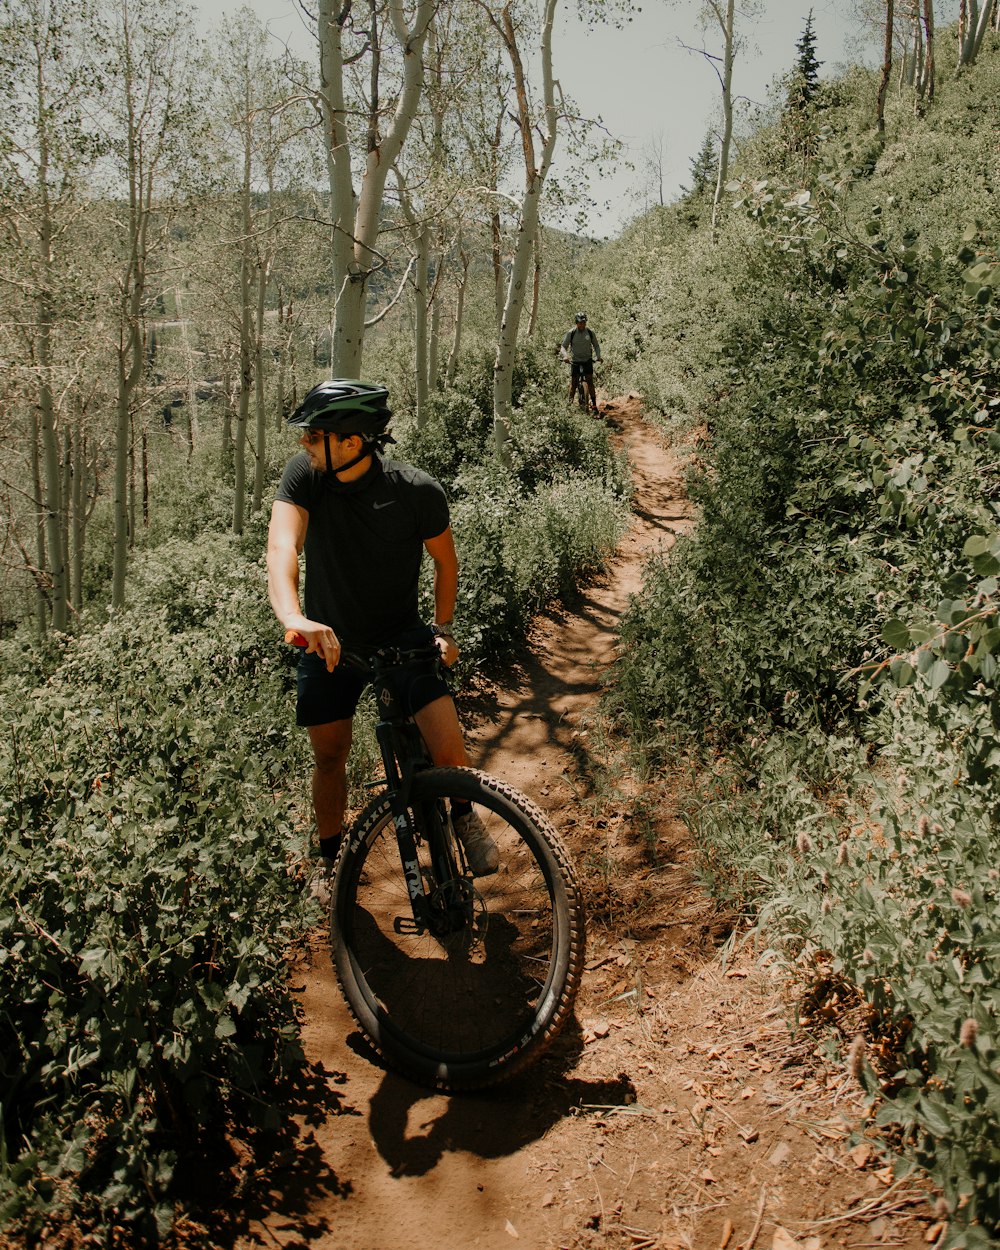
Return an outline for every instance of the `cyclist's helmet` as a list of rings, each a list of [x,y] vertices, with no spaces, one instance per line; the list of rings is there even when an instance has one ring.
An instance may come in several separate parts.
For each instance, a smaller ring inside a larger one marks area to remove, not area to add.
[[[575,318],[576,323],[582,323],[587,321],[587,316],[586,312],[581,311],[576,313]]]
[[[357,380],[333,379],[321,383],[311,389],[288,419],[288,424],[296,430],[317,429],[344,435],[358,434],[369,441],[392,441],[385,430],[393,414],[387,405],[388,391],[382,386]]]

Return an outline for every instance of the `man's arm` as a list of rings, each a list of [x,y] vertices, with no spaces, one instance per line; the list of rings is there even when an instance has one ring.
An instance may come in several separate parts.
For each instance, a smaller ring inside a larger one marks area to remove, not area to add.
[[[308,526],[308,512],[304,508],[283,500],[273,502],[269,526],[267,551],[268,595],[274,613],[285,630],[292,630],[306,639],[306,651],[317,653],[325,659],[328,670],[332,672],[340,657],[340,644],[331,628],[308,618],[302,613],[299,598],[299,559]]]
[[[434,564],[434,621],[443,625],[450,625],[454,614],[457,597],[458,577],[458,563],[451,526],[433,538],[425,540],[424,545]],[[438,641],[444,663],[450,667],[457,660],[459,652],[454,639],[449,637],[440,637]]]

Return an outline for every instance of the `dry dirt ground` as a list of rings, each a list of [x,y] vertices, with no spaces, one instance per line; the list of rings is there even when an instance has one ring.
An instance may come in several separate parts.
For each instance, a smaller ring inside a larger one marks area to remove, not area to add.
[[[315,1103],[299,1116],[297,1147],[279,1165],[237,1250],[278,1247],[288,1250],[390,1250],[437,1245],[463,1250],[630,1248],[634,1250],[775,1250],[898,1247],[924,1250],[940,1236],[928,1191],[914,1180],[897,1180],[869,1144],[849,1139],[861,1113],[860,1091],[838,1062],[825,1060],[821,1035],[789,1026],[797,1008],[791,990],[756,964],[745,944],[723,944],[727,929],[694,881],[685,829],[659,795],[655,807],[634,786],[598,784],[607,752],[593,714],[607,665],[615,656],[618,619],[640,580],[642,560],[692,523],[683,488],[683,449],[666,448],[642,418],[637,396],[605,401],[604,416],[631,454],[636,486],[635,520],[613,563],[573,604],[542,616],[506,687],[469,696],[462,707],[477,764],[510,780],[544,806],[573,853],[587,890],[589,955],[574,1022],[530,1074],[491,1093],[457,1096],[430,1093],[372,1064],[335,985],[324,940],[320,934],[295,974],[302,989],[307,1054],[321,1078]]]

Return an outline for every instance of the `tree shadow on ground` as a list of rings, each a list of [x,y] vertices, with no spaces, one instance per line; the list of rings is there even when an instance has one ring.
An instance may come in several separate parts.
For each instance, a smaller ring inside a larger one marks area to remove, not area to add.
[[[317,1132],[335,1117],[362,1115],[347,1100],[342,1089],[347,1076],[317,1063],[305,1066],[296,1077],[284,1105],[280,1106],[281,1128],[260,1132],[241,1152],[231,1171],[236,1194],[214,1192],[215,1205],[204,1204],[213,1213],[206,1221],[207,1241],[188,1236],[182,1243],[187,1247],[204,1246],[213,1250],[227,1250],[238,1243],[243,1247],[280,1245],[283,1250],[306,1250],[332,1228],[328,1218],[312,1214],[321,1198],[349,1199],[353,1192],[352,1182],[340,1179],[328,1163]]]

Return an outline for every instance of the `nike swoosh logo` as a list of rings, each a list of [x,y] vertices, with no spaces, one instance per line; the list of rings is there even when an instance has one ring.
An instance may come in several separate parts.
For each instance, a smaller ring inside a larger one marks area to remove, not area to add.
[[[397,501],[393,500],[390,500],[380,503],[373,503],[373,509],[378,510],[391,505]]]

